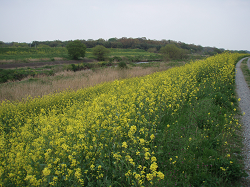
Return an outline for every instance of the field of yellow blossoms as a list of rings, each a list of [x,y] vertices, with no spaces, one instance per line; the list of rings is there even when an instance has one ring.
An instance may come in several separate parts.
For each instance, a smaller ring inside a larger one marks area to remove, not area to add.
[[[0,186],[174,186],[223,186],[245,175],[239,159],[234,153],[240,143],[235,142],[240,125],[235,116],[239,112],[237,108],[237,100],[234,93],[235,62],[243,55],[238,54],[224,53],[203,60],[192,62],[180,67],[142,77],[121,80],[105,83],[89,88],[76,91],[67,91],[38,98],[28,98],[20,102],[3,101],[0,106]]]

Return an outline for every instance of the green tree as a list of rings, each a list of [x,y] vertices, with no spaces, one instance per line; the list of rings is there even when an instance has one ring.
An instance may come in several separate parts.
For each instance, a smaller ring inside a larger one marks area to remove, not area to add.
[[[111,38],[107,40],[110,42],[116,42],[117,40],[117,38]]]
[[[223,52],[219,49],[217,48],[216,48],[214,48],[214,52],[215,54],[218,53],[219,54]]]
[[[75,59],[79,59],[79,57],[80,57],[84,58],[85,56],[86,47],[82,42],[78,40],[74,40],[74,41],[68,43],[66,47],[68,51],[68,55],[72,58]]]
[[[94,55],[98,61],[102,61],[105,60],[105,59],[110,52],[108,49],[101,45],[99,45],[95,46],[92,50],[93,55]]]
[[[183,59],[187,57],[186,52],[186,50],[179,48],[175,45],[173,44],[168,44],[160,49],[160,53],[164,56],[165,60],[173,59],[174,60],[179,59]]]
[[[27,43],[24,43],[12,42],[12,47],[29,47]]]

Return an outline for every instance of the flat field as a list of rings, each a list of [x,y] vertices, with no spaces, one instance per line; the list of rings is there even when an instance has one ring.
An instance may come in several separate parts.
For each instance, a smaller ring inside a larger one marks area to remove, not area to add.
[[[67,60],[69,59],[67,49],[64,47],[57,47],[53,48],[0,48],[0,61],[1,63],[12,62],[28,62],[41,61],[62,60]],[[155,56],[155,53],[146,52],[146,51],[139,49],[115,49],[113,48],[108,50],[110,50],[110,52],[109,56],[120,56],[118,57],[125,56]],[[95,58],[92,54],[92,50],[93,49],[90,48],[86,49],[86,58]]]
[[[64,48],[60,47],[61,48],[0,48],[0,59],[2,63],[5,62],[28,62],[33,60],[31,59],[50,60],[55,57],[66,58],[68,57],[67,50],[68,49]]]

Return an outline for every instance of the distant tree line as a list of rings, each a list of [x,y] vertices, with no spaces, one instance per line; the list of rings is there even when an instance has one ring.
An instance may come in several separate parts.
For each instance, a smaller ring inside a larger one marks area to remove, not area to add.
[[[147,39],[146,37],[136,38],[131,38],[124,37],[120,38],[111,38],[107,40],[101,38],[96,40],[91,39],[85,40],[79,40],[88,48],[92,48],[100,45],[109,48],[138,49],[142,49],[146,51],[154,52],[156,53],[160,51],[160,49],[168,44],[172,44],[181,49],[185,50],[189,53],[203,54],[208,55],[212,55],[217,53],[221,53],[225,50],[223,49],[219,49],[215,47],[203,47],[199,45],[191,44],[186,44],[186,43],[163,39],[164,40],[155,40]],[[31,43],[20,43],[16,42],[6,43],[0,41],[0,47],[33,47],[37,48],[56,47],[66,47],[68,43],[72,41],[73,40],[67,41],[53,40],[55,41],[34,41]],[[250,51],[234,51],[236,52],[240,52],[244,53]]]

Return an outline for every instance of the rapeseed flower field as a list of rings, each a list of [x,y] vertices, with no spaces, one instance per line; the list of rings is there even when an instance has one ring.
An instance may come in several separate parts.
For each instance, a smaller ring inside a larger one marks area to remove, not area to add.
[[[238,54],[224,53],[207,59],[189,63],[184,66],[170,69],[164,72],[159,72],[143,77],[120,80],[104,83],[90,88],[74,91],[70,90],[45,96],[41,98],[28,98],[20,102],[3,101],[0,106],[0,186],[6,186],[146,186],[170,186],[177,185],[182,186],[221,185],[244,176],[239,159],[233,155],[235,148],[232,142],[241,126],[235,115],[238,111],[237,106],[237,100],[233,92],[235,63],[242,55]]]

